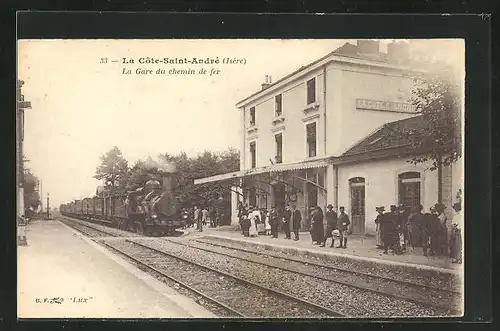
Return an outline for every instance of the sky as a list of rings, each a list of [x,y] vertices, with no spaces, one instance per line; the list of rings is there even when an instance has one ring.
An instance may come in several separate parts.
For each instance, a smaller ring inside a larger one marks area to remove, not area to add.
[[[173,154],[185,151],[190,157],[207,150],[222,151],[230,147],[238,149],[240,142],[239,114],[235,104],[258,90],[266,75],[271,75],[273,82],[332,51],[346,42],[356,44],[356,40],[276,40],[22,40],[18,42],[18,78],[25,81],[23,92],[26,101],[31,101],[32,108],[25,111],[25,156],[30,161],[25,164],[42,182],[44,200],[49,191],[52,206],[95,194],[99,181],[92,178],[103,154],[116,145],[130,165],[141,159],[167,152]],[[244,64],[214,64],[192,65],[168,64],[140,64],[137,60],[148,57],[156,59],[171,58],[233,58],[245,60]],[[182,69],[193,68],[197,73],[202,67],[208,71],[206,75],[168,75],[171,68]],[[447,60],[464,57],[439,41],[442,59]],[[417,40],[415,49],[436,51],[436,44]],[[135,74],[137,69],[153,70],[153,74]],[[123,58],[136,60],[133,64],[123,64]],[[158,68],[164,69],[167,74],[154,74]],[[221,71],[210,77],[211,68]],[[132,74],[123,74],[124,69],[132,69]],[[381,51],[385,51],[387,41],[383,41]],[[108,58],[107,63],[100,63],[102,58]]]

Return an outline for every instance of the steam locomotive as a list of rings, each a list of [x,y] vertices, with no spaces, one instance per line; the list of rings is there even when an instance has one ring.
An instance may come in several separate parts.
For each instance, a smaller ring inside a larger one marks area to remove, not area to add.
[[[78,200],[60,206],[60,211],[62,215],[95,222],[102,223],[121,229],[136,232],[143,235],[170,235],[174,233],[176,229],[184,227],[187,222],[187,215],[181,212],[180,205],[173,193],[172,186],[172,174],[163,174],[161,180],[153,179],[147,181],[144,186],[122,195],[107,195],[91,197]]]

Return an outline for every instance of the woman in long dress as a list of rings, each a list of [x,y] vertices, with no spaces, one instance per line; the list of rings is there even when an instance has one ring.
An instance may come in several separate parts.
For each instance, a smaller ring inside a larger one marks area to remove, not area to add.
[[[385,209],[382,205],[381,207],[376,207],[376,212],[377,210],[378,214],[375,220],[376,226],[376,244],[377,248],[382,249],[384,246],[383,242],[382,225],[382,219]]]
[[[320,245],[324,237],[324,233],[323,220],[324,218],[323,213],[320,207],[316,207],[312,215],[312,229],[311,233],[312,239],[314,244]]]
[[[269,220],[270,213],[268,212],[266,212],[265,219],[265,227],[266,235],[270,235],[271,233],[271,226]]]
[[[248,216],[250,221],[250,225],[249,232],[250,237],[258,236],[257,235],[256,219],[256,215],[255,211],[251,210]]]

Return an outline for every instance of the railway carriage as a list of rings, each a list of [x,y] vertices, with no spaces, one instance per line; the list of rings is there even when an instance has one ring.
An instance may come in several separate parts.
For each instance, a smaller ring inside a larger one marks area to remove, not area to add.
[[[104,215],[104,202],[103,198],[97,197],[93,197],[94,207],[93,220],[102,220]]]
[[[78,218],[81,218],[83,215],[83,200],[75,200],[75,213]]]
[[[82,215],[84,219],[86,219],[91,220],[93,216],[94,212],[93,198],[84,198],[82,201]]]

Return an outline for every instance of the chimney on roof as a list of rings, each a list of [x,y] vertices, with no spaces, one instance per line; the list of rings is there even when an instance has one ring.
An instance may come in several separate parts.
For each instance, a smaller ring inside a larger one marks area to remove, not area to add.
[[[387,45],[387,55],[389,59],[397,61],[401,61],[405,60],[409,58],[409,50],[410,46],[408,42],[402,41],[393,41]]]
[[[379,52],[379,41],[375,40],[357,40],[357,45],[358,51],[359,53],[370,54],[378,54]]]
[[[271,77],[270,75],[266,75],[265,78],[265,82],[261,84],[262,90],[264,90],[269,87],[272,83],[271,82]]]

